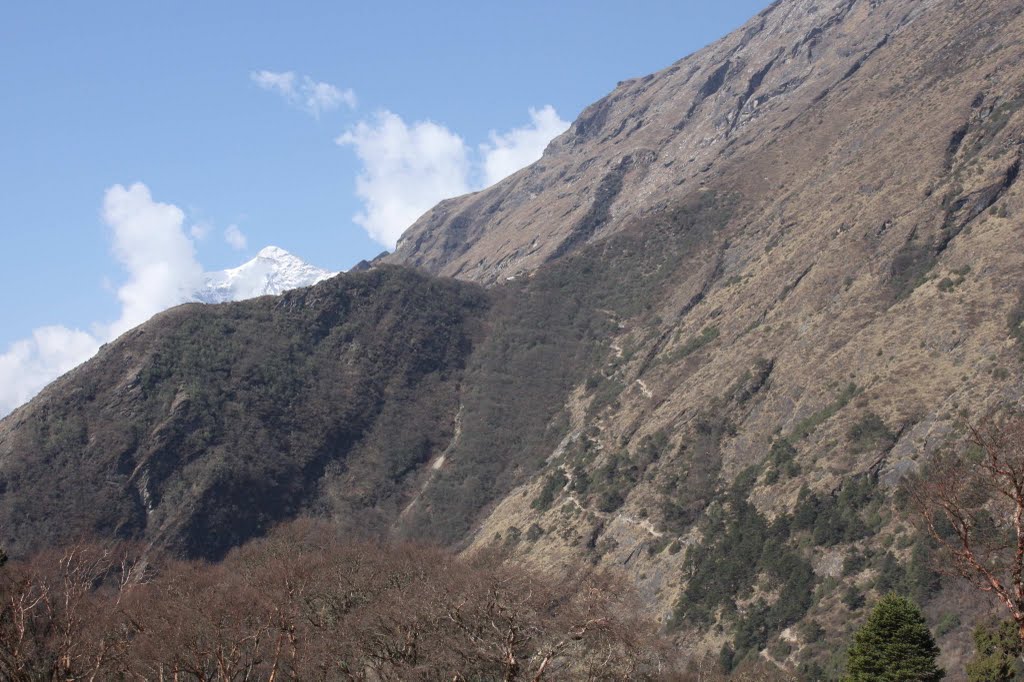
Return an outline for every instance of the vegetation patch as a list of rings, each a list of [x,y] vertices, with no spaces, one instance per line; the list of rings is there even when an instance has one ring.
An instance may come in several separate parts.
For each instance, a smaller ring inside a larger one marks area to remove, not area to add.
[[[1023,360],[1024,358],[1024,293],[1023,291],[1018,302],[1009,315],[1008,319],[1009,335],[1017,341],[1018,350]]]
[[[770,485],[778,481],[780,477],[793,478],[800,474],[800,466],[795,462],[796,450],[790,441],[786,438],[778,438],[772,445],[768,459],[769,465],[765,475],[765,482]]]
[[[822,424],[830,419],[848,404],[857,393],[857,385],[851,382],[841,391],[831,403],[824,408],[797,422],[789,438],[790,441],[798,441],[804,439]]]
[[[381,526],[381,510],[392,510],[416,481],[413,475],[451,441],[461,376],[489,307],[488,294],[474,285],[430,278],[402,268],[386,267],[345,275],[278,297],[214,306],[193,305],[171,310],[110,345],[77,373],[90,399],[73,398],[38,413],[32,428],[20,431],[11,445],[18,453],[46,453],[46,457],[22,456],[7,461],[0,485],[8,490],[0,507],[0,540],[18,557],[38,547],[95,535],[150,539],[157,528],[174,530],[161,538],[164,547],[187,557],[220,558],[228,549],[266,532],[272,525],[309,511],[335,514],[371,533]],[[133,366],[139,373],[126,388],[118,387]]]
[[[970,266],[965,266],[955,271],[951,275],[940,280],[937,286],[942,293],[950,293],[966,281],[966,277],[971,270]]]
[[[674,363],[686,358],[702,349],[716,340],[720,334],[718,327],[714,326],[709,326],[702,329],[699,334],[689,339],[680,347],[667,354],[661,361],[665,363]]]
[[[621,320],[653,320],[653,307],[687,264],[704,253],[716,232],[726,225],[735,207],[736,197],[708,192],[650,214],[622,232],[547,263],[528,278],[514,280],[494,290],[488,337],[476,347],[466,372],[462,434],[453,456],[461,465],[440,470],[411,516],[411,533],[447,544],[465,538],[479,510],[537,472],[565,433],[556,426],[570,392],[582,383],[593,393],[590,414],[615,401],[623,386],[617,379],[605,377],[600,371],[607,359],[607,339],[619,331]],[[628,465],[617,461],[614,471],[604,471],[603,507],[614,508],[620,496],[613,491],[631,476]],[[580,466],[572,469],[574,488],[590,486]]]
[[[562,470],[558,468],[547,477],[543,486],[539,494],[531,503],[532,508],[539,511],[548,511],[557,497],[568,483],[568,479]]]
[[[592,398],[587,410],[588,417],[593,417],[609,406],[615,404],[625,387],[621,381],[615,378],[609,378],[599,373],[595,381],[588,380],[587,385],[593,387],[592,394]]]
[[[871,450],[891,448],[896,442],[897,434],[890,431],[882,419],[876,413],[868,412],[861,417],[856,423],[851,426],[847,433],[847,437],[852,452],[859,453]]]
[[[852,546],[844,565],[844,575],[852,575],[871,568],[874,581],[864,588],[850,582],[840,600],[852,611],[859,611],[866,602],[865,590],[872,587],[878,594],[897,593],[926,603],[942,585],[934,567],[934,546],[922,535],[913,540],[910,560],[902,564],[891,551],[859,550],[856,544],[875,533],[884,523],[885,498],[874,475],[863,475],[849,479],[833,493],[815,493],[803,487],[795,511],[769,521],[747,500],[760,472],[756,465],[741,473],[718,505],[710,506],[701,524],[701,542],[688,548],[686,559],[687,586],[675,607],[672,626],[705,628],[716,623],[729,625],[732,638],[723,649],[721,661],[733,666],[752,653],[763,651],[783,629],[801,620],[816,601],[835,590],[839,583],[831,578],[819,583],[808,560],[811,549],[848,544]],[[792,452],[780,439],[766,461],[771,465],[788,460]],[[823,631],[808,638],[808,658],[819,655]]]
[[[896,252],[890,268],[890,279],[889,286],[894,300],[899,301],[905,299],[916,289],[928,280],[928,276],[937,262],[939,249],[931,239],[925,240],[915,237],[906,243]],[[952,236],[943,237],[948,240]]]
[[[718,493],[718,483],[722,465],[721,442],[728,435],[734,432],[735,428],[731,421],[722,412],[708,412],[698,418],[692,437],[680,446],[677,457],[681,464],[678,470],[668,474],[662,486],[662,500],[661,505],[662,527],[664,531],[679,534],[683,533],[699,519]]]
[[[598,511],[606,513],[614,512],[624,504],[628,494],[640,479],[642,472],[639,466],[626,453],[620,453],[613,456],[604,464],[596,469],[590,478],[589,492],[592,500]]]
[[[574,469],[573,489],[579,496],[584,497],[601,513],[611,513],[617,511],[625,502],[630,492],[642,478],[649,467],[661,457],[668,444],[668,437],[663,431],[651,436],[645,436],[638,445],[633,455],[625,451],[615,453],[602,465],[591,471],[587,470],[581,463]]]
[[[80,544],[0,566],[0,678],[13,682],[33,680],[313,680],[336,679],[407,680],[599,680],[654,679],[678,674],[667,640],[645,619],[634,590],[617,577],[584,568],[565,581],[502,562],[500,552],[467,560],[432,547],[346,541],[350,533],[306,520],[275,529],[268,537],[236,549],[220,564],[168,560],[131,546]],[[533,525],[524,535],[527,542],[544,531]]]
[[[812,605],[812,594],[816,580],[810,563],[788,543],[791,534],[790,521],[785,515],[770,523],[746,500],[754,471],[734,484],[723,507],[709,515],[702,529],[703,541],[687,551],[687,587],[674,610],[673,625],[708,626],[719,617],[733,624],[734,643],[730,659],[738,661],[749,651],[760,651],[766,647],[771,636],[799,620]],[[763,595],[766,590],[775,596],[770,599]],[[754,594],[758,586],[762,594]]]
[[[847,480],[836,494],[821,494],[810,491],[805,485],[800,491],[792,520],[793,531],[809,531],[814,545],[827,547],[859,540],[867,536],[871,529],[860,513],[870,506],[880,507],[884,499],[877,487],[877,479],[869,474]]]

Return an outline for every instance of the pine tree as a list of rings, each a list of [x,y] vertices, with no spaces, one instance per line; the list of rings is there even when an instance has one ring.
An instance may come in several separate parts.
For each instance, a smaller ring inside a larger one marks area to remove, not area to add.
[[[1017,626],[1013,621],[1004,621],[997,626],[987,627],[981,624],[974,630],[974,639],[977,653],[967,667],[968,681],[973,682],[1005,682],[1018,679],[1019,659],[1023,648]]]
[[[872,611],[863,627],[855,634],[855,640],[848,653],[847,670],[845,682],[932,682],[942,679],[945,673],[936,663],[939,650],[918,607],[907,599],[891,593],[879,601]]]

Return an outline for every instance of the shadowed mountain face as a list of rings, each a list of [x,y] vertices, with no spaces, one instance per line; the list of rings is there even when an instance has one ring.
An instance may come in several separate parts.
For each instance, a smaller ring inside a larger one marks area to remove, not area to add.
[[[48,387],[39,397],[0,423],[0,513],[4,544],[16,553],[94,533],[142,538],[185,555],[215,558],[276,522],[304,512],[334,515],[366,533],[381,533],[422,467],[451,439],[459,379],[488,304],[477,287],[429,279],[405,270],[379,269],[371,273],[339,277],[310,289],[223,306],[187,305],[162,314],[103,349],[96,358]]]
[[[538,163],[482,192],[444,202],[411,227],[387,262],[419,267],[432,275],[383,264],[290,294],[238,304],[176,308],[122,338],[0,423],[0,539],[16,554],[87,531],[137,536],[183,554],[214,557],[278,520],[304,514],[326,516],[366,533],[391,533],[476,548],[498,543],[519,560],[557,569],[588,562],[620,567],[638,584],[655,617],[674,628],[684,651],[763,655],[813,678],[835,670],[834,651],[861,615],[855,597],[895,590],[914,594],[934,621],[965,599],[931,573],[928,548],[894,500],[894,484],[955,434],[957,419],[1021,400],[1024,333],[1024,198],[1019,181],[1024,122],[1024,7],[1011,0],[782,0],[727,38],[655,75],[626,82],[584,112]],[[972,619],[966,615],[939,640],[949,663],[966,656]]]

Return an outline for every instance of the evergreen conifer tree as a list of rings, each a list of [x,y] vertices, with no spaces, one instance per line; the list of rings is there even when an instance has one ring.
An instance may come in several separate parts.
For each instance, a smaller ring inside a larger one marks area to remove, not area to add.
[[[974,657],[967,667],[968,681],[973,682],[1003,682],[1020,679],[1017,674],[1020,670],[1020,657],[1023,649],[1017,626],[1013,621],[1005,621],[996,626],[988,627],[980,624],[975,630],[974,637],[976,652]]]
[[[944,678],[944,672],[936,663],[939,650],[918,607],[907,599],[891,593],[879,601],[872,611],[863,627],[856,633],[854,643],[849,650],[845,682],[932,682]]]

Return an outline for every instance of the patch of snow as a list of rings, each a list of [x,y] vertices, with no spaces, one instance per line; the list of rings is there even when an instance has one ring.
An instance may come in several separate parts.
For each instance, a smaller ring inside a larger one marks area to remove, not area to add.
[[[255,258],[235,268],[205,273],[203,286],[193,294],[192,300],[205,303],[219,303],[242,300],[267,295],[277,295],[292,289],[310,286],[338,274],[308,264],[297,257],[276,246],[268,246],[260,251]]]

